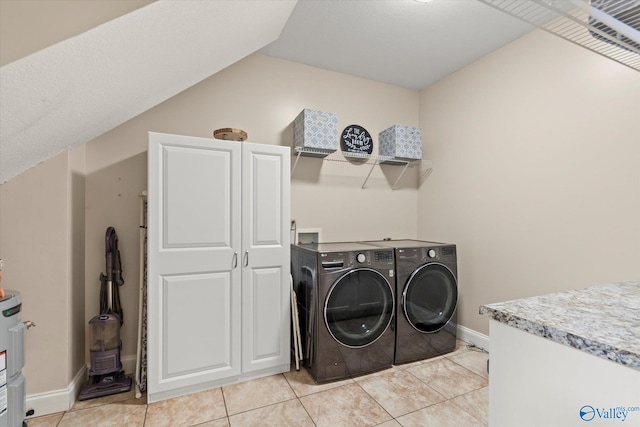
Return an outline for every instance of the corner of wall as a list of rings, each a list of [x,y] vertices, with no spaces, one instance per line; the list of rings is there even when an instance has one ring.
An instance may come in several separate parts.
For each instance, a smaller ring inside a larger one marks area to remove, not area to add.
[[[85,204],[86,144],[69,151],[68,212],[69,233],[68,237],[70,282],[69,287],[69,344],[70,351],[69,358],[69,380],[72,380],[71,375],[85,365],[85,233]]]

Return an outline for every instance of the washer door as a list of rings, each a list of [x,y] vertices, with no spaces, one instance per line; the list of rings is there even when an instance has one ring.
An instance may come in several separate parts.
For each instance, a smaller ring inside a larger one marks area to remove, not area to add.
[[[457,302],[457,286],[455,277],[449,268],[439,263],[430,263],[422,266],[414,271],[409,278],[405,286],[402,297],[402,302],[405,316],[410,325],[419,332],[428,333],[436,332],[443,328],[454,314]]]
[[[391,323],[394,311],[394,301],[392,287],[383,275],[373,269],[354,269],[342,276],[333,284],[326,297],[324,308],[324,316],[326,325],[333,338],[344,346],[356,348],[366,346],[376,341],[387,329]]]

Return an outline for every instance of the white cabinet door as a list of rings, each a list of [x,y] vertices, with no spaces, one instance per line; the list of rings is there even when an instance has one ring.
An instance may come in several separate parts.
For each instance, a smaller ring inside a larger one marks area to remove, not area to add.
[[[242,178],[242,252],[242,295],[243,304],[242,315],[242,373],[256,371],[290,363],[290,286],[289,282],[290,266],[290,202],[289,198],[290,176],[290,150],[286,147],[245,143],[243,147]]]
[[[196,388],[205,383],[240,374],[241,314],[241,270],[240,265],[241,219],[241,145],[233,142],[155,133],[149,133],[148,286],[148,398],[150,402],[163,399],[162,393],[180,388],[187,390]]]

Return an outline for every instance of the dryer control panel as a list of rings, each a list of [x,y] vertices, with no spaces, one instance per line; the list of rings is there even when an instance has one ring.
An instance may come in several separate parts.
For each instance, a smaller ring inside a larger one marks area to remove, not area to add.
[[[356,267],[363,266],[389,268],[393,268],[394,264],[394,255],[393,250],[375,250],[371,251],[365,250],[361,251],[339,252],[331,252],[333,253],[324,252],[320,253],[320,264],[323,269],[334,269],[348,267]]]
[[[422,257],[423,261],[434,260],[442,260],[456,256],[456,249],[454,245],[450,246],[446,246],[429,248],[422,248]]]
[[[371,265],[371,253],[368,251],[360,251],[358,252],[350,252],[349,255],[350,266]]]
[[[378,263],[384,263],[393,264],[394,260],[393,259],[393,251],[389,250],[391,251],[376,251],[374,252],[375,256],[375,262]]]

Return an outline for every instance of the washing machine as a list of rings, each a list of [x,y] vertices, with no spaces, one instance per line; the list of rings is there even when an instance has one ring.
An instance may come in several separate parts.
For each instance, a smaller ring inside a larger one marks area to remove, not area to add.
[[[456,312],[458,296],[456,246],[452,244],[412,240],[384,240],[366,243],[386,247],[393,248],[395,252],[397,309],[395,333],[395,352],[394,361],[395,365],[426,359],[453,351],[456,345],[457,329],[457,317]]]
[[[292,274],[297,298],[303,357],[303,363],[317,383],[322,383],[356,376],[388,368],[393,365],[395,338],[393,327],[395,304],[394,250],[360,243],[335,243],[300,244],[291,246]]]

